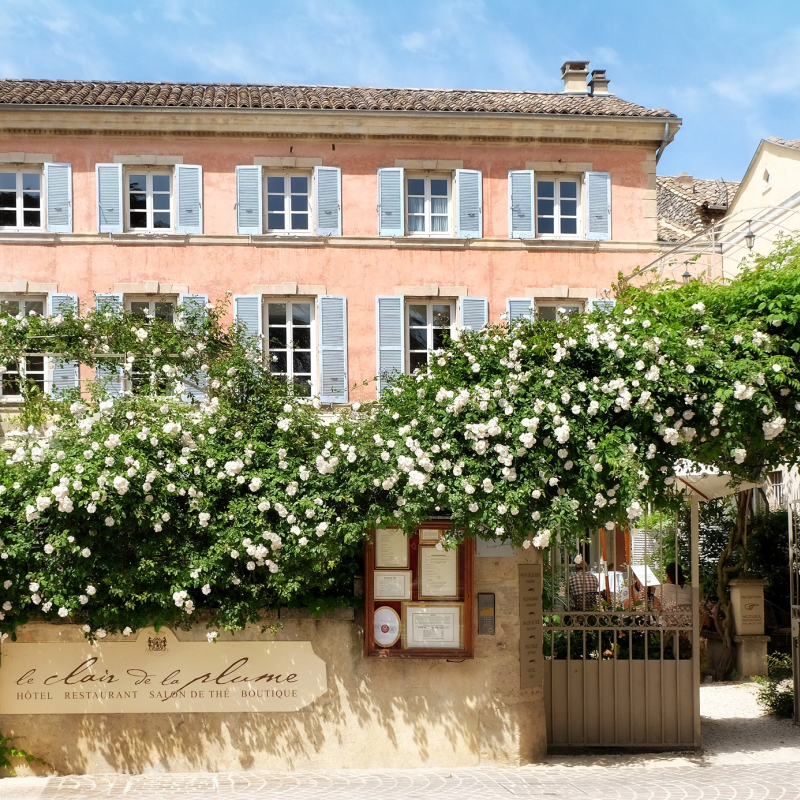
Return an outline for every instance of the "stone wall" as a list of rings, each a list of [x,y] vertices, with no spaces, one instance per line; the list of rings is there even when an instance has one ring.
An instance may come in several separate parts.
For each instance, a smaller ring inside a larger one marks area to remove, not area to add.
[[[539,553],[531,549],[506,558],[476,558],[475,591],[496,593],[496,635],[476,637],[475,658],[461,661],[366,659],[363,655],[363,613],[349,609],[317,619],[298,611],[282,611],[277,639],[311,641],[314,651],[327,663],[328,691],[303,710],[291,713],[192,713],[174,714],[0,715],[0,732],[13,738],[16,745],[44,759],[50,769],[60,773],[176,771],[275,770],[326,768],[402,768],[429,766],[519,765],[540,760],[547,754],[541,660],[536,664],[536,689],[520,689],[518,563],[539,563]],[[79,627],[32,623],[19,631],[19,641],[79,641],[82,636]],[[174,631],[180,641],[205,641],[203,626],[191,631]],[[254,626],[235,637],[246,640],[270,639]],[[536,653],[541,654],[541,625],[537,625]]]

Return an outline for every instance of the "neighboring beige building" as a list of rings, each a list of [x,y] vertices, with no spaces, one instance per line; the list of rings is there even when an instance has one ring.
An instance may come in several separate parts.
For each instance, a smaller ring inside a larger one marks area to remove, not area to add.
[[[772,137],[761,140],[733,199],[720,231],[725,274],[729,276],[736,271],[743,258],[749,254],[745,238],[749,229],[755,234],[753,253],[763,255],[771,251],[778,236],[800,231],[800,147],[800,140],[785,140]]]

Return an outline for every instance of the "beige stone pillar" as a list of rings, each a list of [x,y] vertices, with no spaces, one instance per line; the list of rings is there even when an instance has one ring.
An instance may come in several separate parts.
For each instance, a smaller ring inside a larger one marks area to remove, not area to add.
[[[764,634],[764,588],[769,582],[759,578],[743,576],[730,581],[731,602],[735,629],[736,669],[741,676],[767,675],[767,648],[770,638]]]

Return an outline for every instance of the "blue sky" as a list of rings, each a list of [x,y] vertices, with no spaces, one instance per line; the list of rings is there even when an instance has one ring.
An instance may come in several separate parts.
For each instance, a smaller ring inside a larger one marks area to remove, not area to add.
[[[249,82],[504,89],[558,91],[561,87],[560,66],[566,58],[590,58],[592,68],[607,68],[614,94],[653,108],[668,108],[684,120],[683,128],[662,159],[659,172],[670,175],[685,170],[698,177],[739,179],[762,137],[800,138],[800,3],[796,0],[671,0],[667,3],[644,0],[407,0],[129,0],[0,0],[0,77],[176,81]]]

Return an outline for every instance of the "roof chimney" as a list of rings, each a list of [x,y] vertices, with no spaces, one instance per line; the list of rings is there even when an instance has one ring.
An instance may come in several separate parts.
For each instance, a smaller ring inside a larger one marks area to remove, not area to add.
[[[577,94],[588,94],[588,89],[586,79],[589,72],[588,67],[590,62],[586,61],[566,61],[562,66],[562,78],[564,82],[564,93]]]
[[[608,87],[609,81],[606,76],[606,70],[592,70],[591,74],[591,78],[589,82],[589,88],[590,94],[597,96],[609,94]]]

